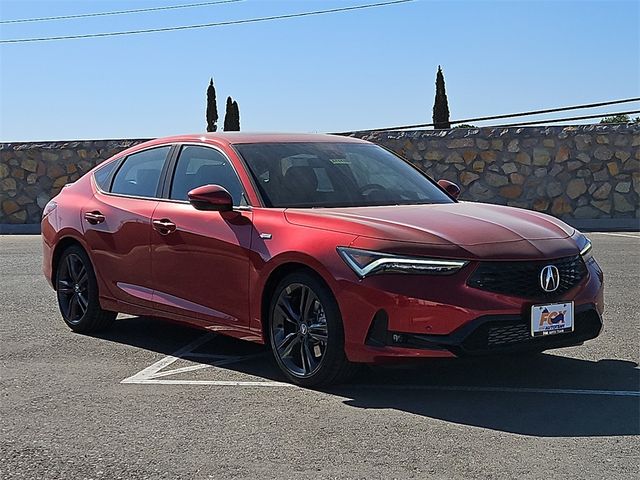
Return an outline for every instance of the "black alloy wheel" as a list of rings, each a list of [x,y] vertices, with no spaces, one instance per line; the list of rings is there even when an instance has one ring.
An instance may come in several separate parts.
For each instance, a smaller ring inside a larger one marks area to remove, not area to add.
[[[76,324],[84,317],[88,307],[88,272],[81,258],[75,253],[70,253],[65,256],[65,260],[59,267],[57,283],[57,290],[60,307],[64,317],[69,323]]]
[[[287,286],[280,294],[277,301],[272,324],[272,333],[277,354],[289,372],[297,376],[305,378],[313,375],[321,366],[327,346],[328,334],[325,311],[316,294],[306,285],[295,283]]]
[[[113,312],[106,311],[101,308],[99,302],[97,281],[89,258],[85,251],[79,246],[71,246],[63,252],[57,264],[55,284],[60,311],[66,324],[74,331],[87,333],[101,330],[111,325],[117,314]]]
[[[344,380],[354,372],[354,365],[347,361],[344,351],[344,336],[341,316],[335,300],[330,290],[324,283],[314,276],[305,272],[290,274],[282,280],[276,289],[270,308],[269,329],[270,342],[275,359],[281,369],[290,381],[302,386],[319,386]]]

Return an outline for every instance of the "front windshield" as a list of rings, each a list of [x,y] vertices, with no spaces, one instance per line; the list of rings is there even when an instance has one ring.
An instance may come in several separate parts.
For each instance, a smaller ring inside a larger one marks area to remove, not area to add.
[[[235,148],[244,159],[268,207],[355,207],[368,206],[452,203],[452,199],[444,193],[428,178],[403,160],[377,145],[353,143],[292,143],[236,144]]]

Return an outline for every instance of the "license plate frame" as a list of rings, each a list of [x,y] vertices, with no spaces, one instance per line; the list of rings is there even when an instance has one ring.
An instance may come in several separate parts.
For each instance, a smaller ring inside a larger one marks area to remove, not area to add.
[[[530,326],[530,333],[532,337],[537,338],[547,336],[573,332],[575,327],[574,302],[559,302],[544,304],[536,304],[531,307]]]

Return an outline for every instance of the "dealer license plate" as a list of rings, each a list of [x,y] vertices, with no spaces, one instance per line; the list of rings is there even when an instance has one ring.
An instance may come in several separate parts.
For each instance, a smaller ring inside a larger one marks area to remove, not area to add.
[[[570,332],[574,331],[574,306],[572,301],[565,303],[558,303],[532,306],[531,315],[531,333],[533,337]]]

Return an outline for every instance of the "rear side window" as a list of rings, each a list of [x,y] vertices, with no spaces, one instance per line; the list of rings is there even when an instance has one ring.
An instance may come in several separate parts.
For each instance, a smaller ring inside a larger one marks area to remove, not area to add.
[[[111,177],[116,165],[120,162],[116,161],[112,161],[96,170],[94,174],[94,178],[99,188],[104,191],[108,191]]]
[[[182,147],[176,166],[170,194],[170,199],[181,200],[188,200],[188,192],[197,187],[210,184],[222,186],[230,193],[236,206],[246,205],[244,198],[242,186],[228,158],[220,152],[212,148],[188,145]]]
[[[111,190],[112,193],[143,197],[157,197],[158,186],[165,160],[170,150],[171,146],[166,146],[152,149],[129,155],[115,175]]]

